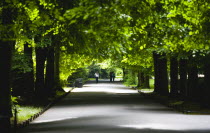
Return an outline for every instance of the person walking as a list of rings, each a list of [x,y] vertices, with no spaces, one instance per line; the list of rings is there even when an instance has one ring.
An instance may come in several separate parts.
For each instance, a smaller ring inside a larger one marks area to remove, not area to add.
[[[95,73],[96,83],[98,83],[99,73],[97,72]]]
[[[116,73],[112,72],[112,81],[116,80],[115,79],[115,74]]]
[[[110,74],[110,82],[112,82],[112,72],[110,72],[109,76]]]

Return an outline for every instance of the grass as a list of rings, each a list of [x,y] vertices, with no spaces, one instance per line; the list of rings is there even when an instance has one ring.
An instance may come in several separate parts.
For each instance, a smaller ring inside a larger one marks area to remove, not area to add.
[[[17,117],[17,122],[20,123],[29,119],[36,114],[40,112],[42,112],[40,111],[44,108],[40,107],[28,106],[21,106],[16,109],[18,110]],[[12,119],[13,122],[14,118],[14,116]]]

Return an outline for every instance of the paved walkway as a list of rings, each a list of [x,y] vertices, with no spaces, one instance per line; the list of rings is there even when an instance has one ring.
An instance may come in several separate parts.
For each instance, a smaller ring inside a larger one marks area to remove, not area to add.
[[[187,115],[179,113],[174,111],[169,108],[163,106],[150,100],[146,99],[142,96],[135,90],[130,89],[124,86],[118,82],[110,83],[107,81],[102,81],[97,84],[93,82],[91,83],[85,84],[83,88],[77,88],[71,93],[58,103],[32,122],[30,125],[19,131],[19,133],[210,133],[210,115]]]

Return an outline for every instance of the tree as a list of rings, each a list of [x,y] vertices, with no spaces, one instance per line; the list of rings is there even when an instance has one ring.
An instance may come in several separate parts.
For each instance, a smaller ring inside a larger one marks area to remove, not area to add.
[[[178,95],[178,59],[176,53],[175,55],[171,55],[170,60],[170,95],[173,97],[177,97]]]
[[[154,51],[153,55],[154,53],[154,63],[155,67],[154,65],[155,73],[155,92],[157,92],[159,94],[164,95],[168,95],[169,91],[168,86],[168,78],[167,67],[167,63],[166,54],[156,53]]]
[[[188,60],[186,59],[180,59],[179,62],[179,73],[180,77],[179,86],[180,94],[182,98],[182,99],[186,99],[185,96],[187,96],[187,66]]]
[[[0,130],[3,132],[10,132],[10,127],[11,107],[11,88],[10,83],[11,79],[10,75],[11,65],[12,49],[14,45],[14,41],[11,39],[14,39],[14,33],[10,28],[10,26],[13,26],[13,20],[15,20],[15,8],[8,3],[8,1],[2,1],[1,3],[1,7],[2,9],[1,14],[2,18],[1,23],[4,27],[4,28],[0,37],[0,61],[3,62],[5,62],[0,65],[0,71],[3,78],[2,79],[0,82]]]

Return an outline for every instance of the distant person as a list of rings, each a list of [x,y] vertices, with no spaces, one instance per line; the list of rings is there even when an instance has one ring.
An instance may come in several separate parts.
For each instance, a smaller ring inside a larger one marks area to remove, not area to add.
[[[112,72],[110,72],[110,82],[112,82]]]
[[[95,73],[96,83],[98,83],[99,73],[97,72]]]
[[[112,81],[116,80],[115,79],[115,74],[116,73],[112,72]]]

